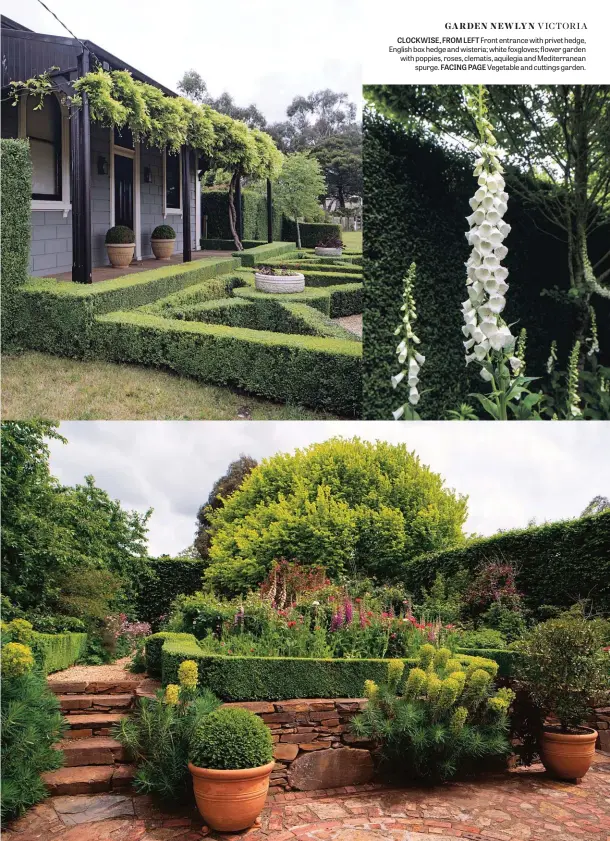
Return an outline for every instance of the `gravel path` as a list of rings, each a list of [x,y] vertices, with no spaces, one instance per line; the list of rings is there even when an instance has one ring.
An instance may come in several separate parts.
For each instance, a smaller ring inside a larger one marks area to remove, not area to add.
[[[139,676],[129,671],[128,667],[132,659],[131,655],[118,660],[113,664],[94,666],[76,665],[62,671],[56,672],[48,676],[53,683],[62,682],[107,682],[133,681],[137,680]]]
[[[332,320],[333,322],[338,324],[361,338],[363,334],[363,318],[361,314],[359,315],[355,315],[333,319]]]

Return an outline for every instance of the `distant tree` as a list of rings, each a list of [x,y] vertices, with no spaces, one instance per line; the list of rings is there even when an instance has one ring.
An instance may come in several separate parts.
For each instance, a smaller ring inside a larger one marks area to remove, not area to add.
[[[208,554],[210,538],[209,536],[210,518],[214,511],[223,506],[223,500],[227,499],[239,489],[245,479],[257,465],[257,461],[249,456],[241,454],[239,458],[231,463],[223,476],[216,480],[206,502],[200,507],[197,513],[197,530],[192,547],[194,551],[193,557],[207,558]],[[181,556],[187,557],[187,555],[181,553]]]
[[[182,550],[176,554],[175,558],[193,559],[197,559],[200,557],[199,553],[196,548],[194,543],[191,543],[190,545]]]
[[[326,89],[312,92],[306,96],[295,96],[286,111],[288,119],[268,126],[268,131],[274,138],[282,151],[291,152],[313,147],[323,139],[348,131],[356,125],[357,106],[349,100],[347,94]]]
[[[363,183],[362,156],[362,135],[359,128],[355,128],[347,132],[324,138],[312,148],[312,154],[320,163],[326,181],[327,189],[326,195],[341,208],[345,208],[346,201],[362,195]]]
[[[610,510],[610,499],[601,495],[597,495],[591,500],[583,511],[581,516],[587,516],[602,513],[603,511]]]
[[[265,117],[255,104],[243,107],[237,105],[231,95],[227,92],[223,92],[219,97],[215,98],[209,93],[206,83],[198,72],[192,69],[185,72],[182,78],[178,83],[178,90],[188,98],[198,103],[206,104],[218,112],[242,121],[251,128],[265,129],[267,123]]]
[[[317,159],[308,153],[298,152],[286,156],[280,175],[275,185],[275,200],[277,205],[285,214],[294,220],[296,225],[297,247],[301,248],[299,217],[319,211],[320,197],[326,193],[326,186],[321,167]]]

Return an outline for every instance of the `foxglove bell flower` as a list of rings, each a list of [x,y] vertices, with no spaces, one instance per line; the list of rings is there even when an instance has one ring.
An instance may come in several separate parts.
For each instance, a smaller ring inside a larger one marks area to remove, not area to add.
[[[391,386],[395,389],[404,381],[409,388],[407,401],[393,412],[394,419],[398,420],[404,416],[413,418],[413,408],[419,403],[420,395],[418,388],[421,367],[425,361],[425,357],[415,349],[421,342],[414,332],[414,326],[417,316],[413,292],[416,270],[416,264],[412,263],[406,275],[401,310],[403,315],[401,324],[395,329],[395,335],[402,337],[396,349],[397,360],[400,367],[399,372],[391,377]]]
[[[506,304],[505,294],[508,289],[508,270],[500,264],[508,252],[504,240],[510,232],[510,226],[502,220],[507,209],[508,195],[505,190],[505,182],[502,174],[503,170],[489,122],[484,117],[480,117],[479,125],[482,139],[474,170],[478,185],[476,192],[469,202],[473,212],[466,218],[470,227],[465,237],[473,249],[466,264],[468,300],[462,304],[464,323],[462,330],[465,338],[466,363],[473,361],[481,363],[488,361],[490,351],[504,352],[511,355],[516,340],[501,316]],[[480,375],[486,382],[492,379],[484,367]]]

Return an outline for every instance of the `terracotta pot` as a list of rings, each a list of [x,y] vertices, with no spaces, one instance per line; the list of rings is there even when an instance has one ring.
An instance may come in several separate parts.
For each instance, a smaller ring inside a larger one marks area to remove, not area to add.
[[[128,267],[132,261],[135,249],[135,243],[129,244],[112,244],[106,243],[107,254],[110,262],[113,267]]]
[[[169,260],[173,253],[176,239],[151,239],[152,250],[155,258],[162,260]]]
[[[220,770],[199,768],[190,762],[188,766],[193,778],[194,793],[198,809],[205,822],[214,830],[224,832],[237,832],[252,826],[264,807],[269,786],[270,775],[275,763],[271,762],[258,768],[234,770]]]
[[[262,274],[256,271],[255,276],[255,288],[260,291],[274,294],[302,292],[305,288],[305,279],[303,274],[299,273],[292,275],[277,276]]]
[[[572,780],[583,778],[589,769],[595,752],[595,745],[598,734],[595,730],[588,728],[581,728],[587,732],[575,734],[564,733],[547,730],[543,731],[540,745],[542,762],[549,773],[560,779]]]

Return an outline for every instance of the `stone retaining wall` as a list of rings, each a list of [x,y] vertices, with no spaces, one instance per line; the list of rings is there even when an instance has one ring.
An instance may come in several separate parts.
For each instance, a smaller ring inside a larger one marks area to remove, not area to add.
[[[242,702],[225,706],[237,706],[248,709],[257,714],[270,728],[275,745],[274,754],[276,764],[271,777],[271,795],[287,789],[307,790],[326,789],[369,783],[373,776],[373,762],[367,744],[360,741],[348,731],[350,719],[365,706],[367,699],[297,699],[271,702]]]

